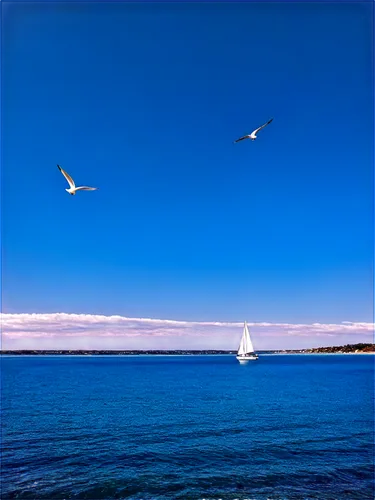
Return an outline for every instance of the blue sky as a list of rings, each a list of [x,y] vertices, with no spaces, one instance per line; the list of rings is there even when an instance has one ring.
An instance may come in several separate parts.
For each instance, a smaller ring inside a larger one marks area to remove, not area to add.
[[[21,3],[3,4],[2,133],[3,313],[58,313],[167,319],[194,322],[259,322],[292,324],[372,322],[373,188],[372,3],[181,4]],[[96,185],[100,190],[69,196],[57,162],[80,184]],[[259,346],[299,346],[302,340],[293,336],[262,338],[259,333]],[[341,330],[335,338],[307,338],[306,343],[328,344],[366,339],[359,331],[344,339]],[[260,125],[272,116],[274,120],[254,141],[232,142]],[[195,345],[188,335],[168,339],[166,347]],[[236,347],[239,328],[219,345]],[[149,334],[141,346],[160,347],[160,339]],[[28,327],[11,345],[24,346]],[[202,346],[217,345],[213,334],[203,338]],[[62,335],[58,342],[72,347],[77,344]],[[46,345],[41,339],[34,342],[41,348]]]

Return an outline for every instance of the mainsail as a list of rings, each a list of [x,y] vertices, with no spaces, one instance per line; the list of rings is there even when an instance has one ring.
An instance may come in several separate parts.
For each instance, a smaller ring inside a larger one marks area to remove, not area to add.
[[[247,325],[245,321],[243,333],[240,344],[238,352],[238,355],[243,355],[247,354],[255,352],[254,351],[253,345],[252,343]]]

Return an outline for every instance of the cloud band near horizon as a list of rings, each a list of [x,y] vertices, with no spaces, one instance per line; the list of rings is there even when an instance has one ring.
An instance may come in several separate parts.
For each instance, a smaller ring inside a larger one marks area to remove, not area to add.
[[[217,348],[219,344],[226,347],[220,348],[236,349],[241,334],[243,322],[189,321],[143,318],[130,318],[118,315],[107,316],[103,315],[56,313],[24,313],[12,314],[4,313],[0,315],[2,338],[2,348],[11,348],[16,343],[21,349],[23,344],[29,348],[44,348],[47,339],[50,347],[55,339],[59,347],[66,344],[68,348],[80,348],[84,345],[92,346],[90,339],[96,339],[96,344],[100,338],[103,350],[109,344],[113,349],[117,338],[119,348],[124,348],[124,342],[129,340],[132,350],[138,341],[141,348],[158,348],[158,338],[165,350],[169,338],[171,349],[176,348],[176,339],[180,339],[180,344],[187,348],[190,344],[194,347],[205,344],[209,348]],[[373,341],[374,323],[344,321],[340,323],[292,323],[248,322],[257,348],[268,348],[272,337],[278,337],[280,342],[284,338],[287,349],[292,339],[307,337],[314,345],[318,337],[330,337],[332,343],[340,338],[350,336],[354,342]],[[79,340],[75,345],[74,339]]]

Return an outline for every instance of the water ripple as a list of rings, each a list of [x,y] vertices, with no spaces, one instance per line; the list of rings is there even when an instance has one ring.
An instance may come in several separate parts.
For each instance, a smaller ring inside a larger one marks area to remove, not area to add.
[[[374,500],[373,468],[374,464],[373,362],[367,357],[337,359],[316,357],[305,366],[296,357],[282,358],[270,356],[260,360],[256,370],[240,366],[229,357],[199,359],[196,363],[191,359],[171,362],[162,356],[158,360],[100,359],[62,359],[46,360],[31,358],[2,359],[3,389],[2,423],[2,499],[65,500],[72,499],[191,500]],[[311,390],[324,384],[325,391]]]

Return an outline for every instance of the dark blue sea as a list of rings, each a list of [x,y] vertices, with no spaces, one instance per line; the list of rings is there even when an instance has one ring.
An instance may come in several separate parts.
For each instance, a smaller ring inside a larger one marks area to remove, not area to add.
[[[48,357],[2,357],[2,443],[1,477],[2,499],[101,499],[272,500],[343,499],[374,500],[374,355],[264,355],[256,362],[241,366],[233,356],[220,356]]]

